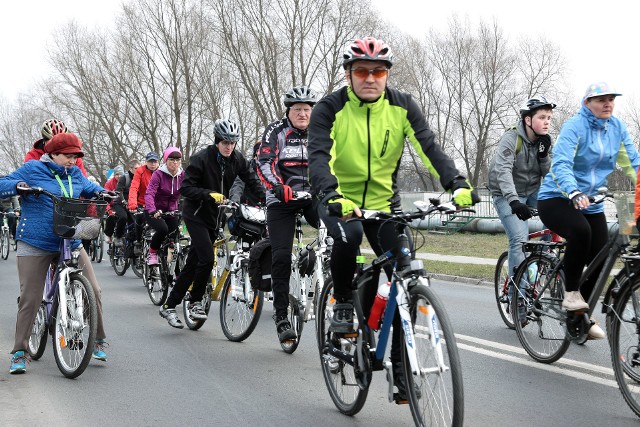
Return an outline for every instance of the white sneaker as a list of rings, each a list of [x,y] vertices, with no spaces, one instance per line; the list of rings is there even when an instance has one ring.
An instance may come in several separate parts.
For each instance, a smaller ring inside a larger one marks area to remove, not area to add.
[[[564,293],[566,294],[562,303],[562,308],[568,311],[572,311],[587,310],[589,309],[589,305],[585,302],[582,296],[579,291],[572,291]]]
[[[605,333],[592,316],[590,319],[592,323],[592,325],[588,332],[588,337],[587,339],[591,340],[595,340],[604,339],[606,335]]]

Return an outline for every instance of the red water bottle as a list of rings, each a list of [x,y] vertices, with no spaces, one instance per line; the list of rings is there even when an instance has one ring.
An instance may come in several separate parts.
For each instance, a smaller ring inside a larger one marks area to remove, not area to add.
[[[390,291],[390,282],[380,283],[373,303],[368,321],[368,325],[371,329],[375,330],[379,330],[382,318],[382,315],[385,309],[389,295]]]

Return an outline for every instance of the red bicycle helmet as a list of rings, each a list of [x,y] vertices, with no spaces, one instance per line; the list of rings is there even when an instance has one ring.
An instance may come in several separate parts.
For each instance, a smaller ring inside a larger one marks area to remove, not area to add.
[[[44,122],[41,132],[42,136],[45,140],[49,140],[54,136],[60,133],[66,133],[67,129],[66,125],[61,120],[55,119],[49,119]]]
[[[377,61],[384,61],[389,69],[392,67],[394,58],[390,47],[382,40],[371,37],[367,37],[360,39],[353,41],[343,55],[343,68],[347,68],[348,65],[358,60]]]

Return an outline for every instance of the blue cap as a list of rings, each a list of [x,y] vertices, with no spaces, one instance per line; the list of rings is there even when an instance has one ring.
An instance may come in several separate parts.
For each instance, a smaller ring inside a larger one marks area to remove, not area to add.
[[[158,154],[154,152],[150,152],[148,153],[147,153],[145,158],[147,162],[148,161],[152,160],[159,161],[160,158]]]

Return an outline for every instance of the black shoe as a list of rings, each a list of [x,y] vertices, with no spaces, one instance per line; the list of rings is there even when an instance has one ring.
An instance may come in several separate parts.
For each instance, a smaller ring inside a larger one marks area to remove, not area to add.
[[[291,325],[286,314],[282,315],[274,315],[273,318],[275,322],[279,341],[283,342],[297,339],[296,332],[293,330]]]
[[[392,362],[392,368],[394,384],[397,388],[398,392],[394,394],[394,399],[397,404],[404,404],[408,403],[408,398],[407,391],[403,369],[403,365],[400,361],[396,362]],[[421,392],[417,385],[413,382],[413,387],[415,395],[419,400],[421,397]]]
[[[349,302],[335,304],[333,316],[331,320],[330,331],[338,333],[350,333],[354,331],[353,326],[353,304]]]

